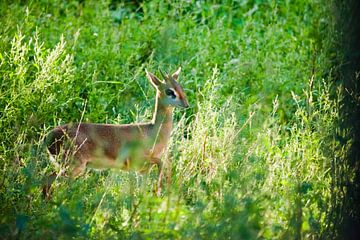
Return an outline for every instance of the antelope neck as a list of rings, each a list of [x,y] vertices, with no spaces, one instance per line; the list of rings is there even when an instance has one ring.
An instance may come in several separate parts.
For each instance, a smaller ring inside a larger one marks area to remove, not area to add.
[[[161,93],[157,92],[155,107],[152,123],[156,126],[160,126],[164,124],[172,124],[172,120],[173,106],[169,106],[164,104],[160,101],[160,94]]]

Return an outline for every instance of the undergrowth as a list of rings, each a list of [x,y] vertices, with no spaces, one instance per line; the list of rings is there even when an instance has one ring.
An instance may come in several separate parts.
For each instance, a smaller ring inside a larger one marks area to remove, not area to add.
[[[237,2],[225,1],[220,4],[199,1],[99,2],[67,1],[1,3],[0,58],[0,140],[0,234],[1,238],[44,239],[78,239],[266,239],[337,238],[338,217],[333,211],[341,205],[345,190],[340,179],[352,180],[352,172],[341,159],[348,149],[350,142],[342,143],[347,133],[337,127],[341,102],[341,86],[332,85],[334,65],[332,39],[326,32],[332,30],[332,19],[325,14],[331,7],[331,3],[320,1],[241,1]],[[97,171],[90,169],[80,178],[73,180],[62,176],[55,180],[51,202],[42,198],[41,189],[43,180],[54,168],[44,146],[44,138],[48,131],[56,125],[71,122],[127,123],[137,121],[148,121],[152,113],[154,93],[144,74],[145,67],[156,72],[156,68],[174,69],[180,65],[184,68],[180,80],[192,107],[188,111],[176,110],[174,115],[175,123],[170,144],[163,158],[164,168],[164,185],[160,198],[154,195],[153,190],[157,183],[156,168],[147,175],[111,170]]]

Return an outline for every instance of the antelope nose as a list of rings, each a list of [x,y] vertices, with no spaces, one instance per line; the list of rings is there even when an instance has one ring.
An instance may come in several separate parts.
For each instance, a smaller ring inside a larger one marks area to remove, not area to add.
[[[189,108],[189,103],[187,101],[183,103],[183,107],[185,108]]]

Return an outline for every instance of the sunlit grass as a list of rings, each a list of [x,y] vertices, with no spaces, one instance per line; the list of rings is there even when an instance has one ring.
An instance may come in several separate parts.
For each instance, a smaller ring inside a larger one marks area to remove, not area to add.
[[[174,2],[152,1],[138,5],[129,3],[65,2],[54,1],[50,3],[33,3],[26,5],[0,3],[3,11],[0,21],[5,26],[0,32],[0,126],[1,134],[0,157],[0,235],[6,238],[18,237],[22,238],[163,239],[255,239],[322,238],[335,229],[336,223],[332,210],[340,206],[344,192],[337,177],[346,175],[350,181],[353,173],[340,159],[346,152],[349,145],[340,143],[347,133],[338,129],[341,90],[332,84],[331,38],[323,32],[331,31],[332,22],[325,14],[329,6],[324,1],[306,1],[286,2],[258,1],[226,2],[219,4],[185,1]],[[189,110],[176,110],[174,116],[176,122],[169,147],[164,157],[163,187],[160,198],[153,193],[157,185],[157,168],[153,169],[148,175],[111,170],[97,171],[90,169],[81,177],[75,180],[60,176],[54,182],[52,200],[46,201],[42,198],[41,187],[45,177],[53,171],[60,171],[50,160],[43,143],[46,133],[55,125],[78,121],[108,123],[124,123],[147,121],[152,115],[154,92],[145,78],[144,68],[155,70],[159,67],[172,70],[181,65],[183,69],[180,81],[188,96],[191,106]]]

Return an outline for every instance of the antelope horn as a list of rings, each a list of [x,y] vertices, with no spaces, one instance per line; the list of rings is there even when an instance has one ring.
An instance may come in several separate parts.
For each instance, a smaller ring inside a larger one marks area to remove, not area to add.
[[[161,69],[160,67],[159,69],[160,73],[165,81],[167,81],[167,76],[166,71],[164,75],[164,73]]]

